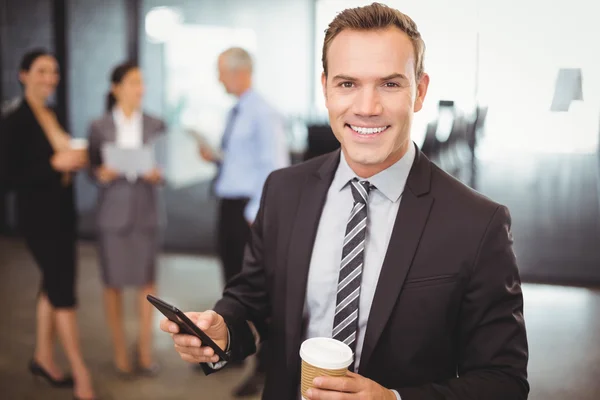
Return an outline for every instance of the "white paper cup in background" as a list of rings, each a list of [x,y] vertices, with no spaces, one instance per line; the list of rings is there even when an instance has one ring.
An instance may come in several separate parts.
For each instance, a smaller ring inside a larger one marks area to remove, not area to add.
[[[70,141],[70,145],[71,149],[76,150],[83,150],[87,149],[88,145],[88,140],[84,138],[71,138]]]
[[[300,356],[302,360],[301,381],[301,388],[302,398],[305,399],[306,391],[313,386],[312,381],[319,376],[345,376],[348,370],[348,367],[352,364],[354,357],[353,353],[349,346],[335,339],[322,337],[308,339],[302,343],[300,350]]]

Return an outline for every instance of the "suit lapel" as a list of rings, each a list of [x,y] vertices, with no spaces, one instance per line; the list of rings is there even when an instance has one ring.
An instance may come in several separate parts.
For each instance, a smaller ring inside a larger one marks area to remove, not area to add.
[[[105,130],[104,128],[105,142],[110,143],[115,143],[116,141],[117,134],[116,129],[116,125],[112,113],[109,113],[105,115],[104,124]]]
[[[336,151],[327,157],[320,169],[306,178],[300,196],[298,208],[294,221],[288,254],[288,263],[286,283],[286,324],[287,360],[293,364],[288,367],[296,369],[300,366],[297,362],[302,332],[303,311],[305,299],[308,274],[315,239],[321,214],[325,203],[328,190],[334,176],[339,162],[340,152]]]
[[[369,364],[370,359],[398,299],[410,268],[433,203],[433,198],[429,195],[431,172],[431,162],[418,150],[403,194],[378,282],[369,316],[359,368],[359,373],[364,374]]]
[[[149,118],[144,114],[142,114],[142,126],[143,144],[145,145],[149,143],[154,137],[154,132],[151,125],[151,119]]]

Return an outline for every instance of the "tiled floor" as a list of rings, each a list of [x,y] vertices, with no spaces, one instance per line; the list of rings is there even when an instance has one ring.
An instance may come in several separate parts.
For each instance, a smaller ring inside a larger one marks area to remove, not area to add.
[[[526,319],[529,335],[531,359],[530,368],[531,400],[598,400],[600,396],[600,290],[538,285],[525,285]],[[239,381],[244,371],[233,369],[206,377],[179,359],[168,336],[156,331],[156,354],[164,369],[156,379],[141,379],[131,382],[121,382],[111,371],[111,350],[103,315],[100,284],[94,246],[83,243],[80,247],[79,300],[79,313],[85,356],[93,373],[97,388],[103,399],[135,400],[140,399],[230,399],[231,388]],[[0,244],[0,300],[5,307],[0,332],[0,399],[70,399],[73,395],[67,390],[52,389],[42,383],[36,384],[26,370],[26,364],[32,352],[34,340],[34,305],[39,276],[32,261],[19,241],[1,239]],[[209,308],[218,297],[221,285],[218,264],[214,258],[168,254],[161,257],[158,279],[160,295],[187,310]],[[128,293],[127,330],[133,346],[136,331],[135,314],[132,293]]]

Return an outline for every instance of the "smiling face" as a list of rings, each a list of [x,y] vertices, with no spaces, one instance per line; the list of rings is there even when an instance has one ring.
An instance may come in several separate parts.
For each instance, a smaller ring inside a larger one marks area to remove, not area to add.
[[[41,55],[34,60],[29,69],[20,71],[19,78],[24,87],[25,92],[34,97],[43,100],[45,100],[54,93],[59,81],[59,68],[56,59],[50,55]]]
[[[423,74],[418,81],[415,72],[415,53],[410,38],[397,27],[375,30],[344,30],[333,39],[327,53],[328,75],[322,75],[322,84],[333,132],[341,144],[342,150],[349,165],[360,177],[367,178],[389,167],[402,158],[411,144],[410,131],[414,113],[422,108],[429,81],[427,74]]]

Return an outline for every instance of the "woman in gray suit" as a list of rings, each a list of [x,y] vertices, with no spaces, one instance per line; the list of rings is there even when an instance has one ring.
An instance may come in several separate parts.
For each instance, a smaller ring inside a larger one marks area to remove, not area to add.
[[[163,122],[147,115],[141,111],[144,88],[142,73],[134,63],[126,63],[116,67],[111,76],[111,89],[108,96],[107,113],[101,118],[92,122],[89,134],[89,154],[92,178],[97,182],[99,189],[97,208],[97,217],[99,253],[103,280],[105,285],[104,296],[106,312],[114,349],[114,363],[118,373],[125,375],[131,374],[134,370],[128,355],[123,320],[122,288],[133,286],[138,288],[139,334],[136,353],[138,371],[147,374],[157,373],[157,367],[152,358],[152,307],[146,300],[146,294],[155,294],[155,271],[158,247],[159,215],[157,186],[161,184],[163,177],[158,167],[143,176],[122,175],[104,165],[102,148],[108,143],[123,148],[140,148],[155,141],[166,130]]]

